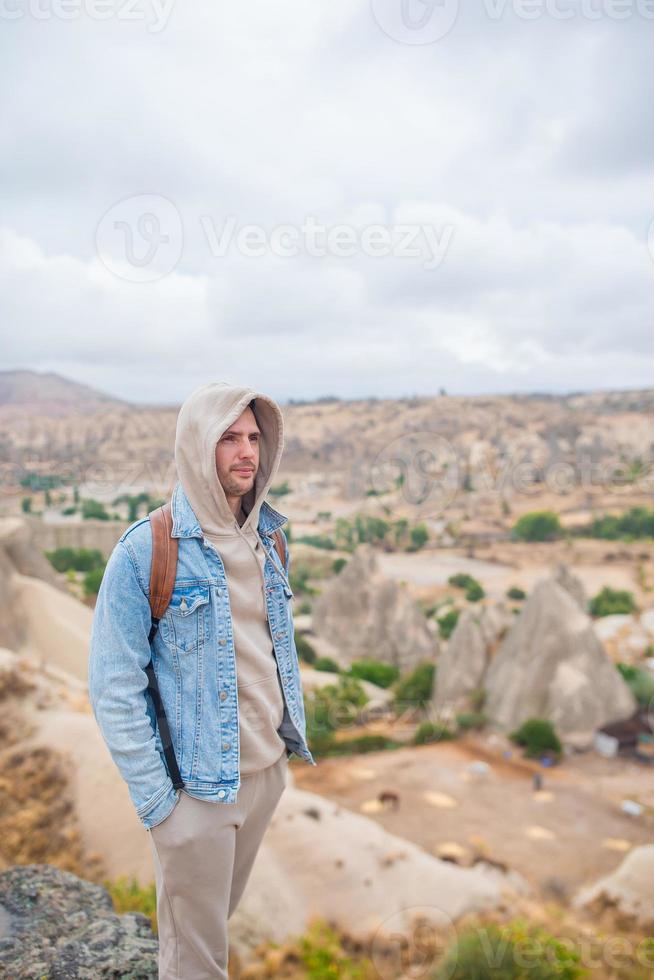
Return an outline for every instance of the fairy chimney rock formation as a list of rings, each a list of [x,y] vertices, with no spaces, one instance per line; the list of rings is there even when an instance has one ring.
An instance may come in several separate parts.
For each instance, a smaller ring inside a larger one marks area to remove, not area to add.
[[[329,582],[313,603],[313,628],[316,634],[326,637],[339,652],[339,658],[343,665],[364,658],[371,658],[397,666],[402,674],[426,660],[432,660],[438,655],[438,640],[429,627],[427,619],[403,587],[383,575],[379,568],[375,551],[370,545],[361,545],[356,550],[342,571]]]
[[[591,620],[571,593],[551,576],[537,582],[522,611],[505,637],[485,676],[486,697],[485,710],[493,722],[504,730],[511,731],[530,717],[548,718],[559,734],[582,746],[589,745],[596,729],[604,724],[630,717],[637,708],[635,699],[598,639]]]
[[[455,711],[465,706],[467,697],[474,689],[481,686],[487,665],[487,642],[482,624],[482,615],[471,609],[465,609],[460,615],[445,650],[439,657],[434,688],[433,703],[438,712]]]
[[[572,573],[566,564],[561,562],[555,568],[553,574],[555,581],[570,593],[584,611],[587,611],[588,605],[588,599],[582,582],[580,578]]]

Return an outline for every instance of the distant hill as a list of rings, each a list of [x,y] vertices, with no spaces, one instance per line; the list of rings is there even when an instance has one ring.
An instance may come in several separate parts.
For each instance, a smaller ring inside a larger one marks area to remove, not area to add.
[[[119,399],[77,382],[71,380],[53,372],[39,372],[31,370],[0,371],[0,408],[7,406],[32,406],[40,410],[55,411],[61,407],[87,409],[91,407],[109,407],[130,404]]]

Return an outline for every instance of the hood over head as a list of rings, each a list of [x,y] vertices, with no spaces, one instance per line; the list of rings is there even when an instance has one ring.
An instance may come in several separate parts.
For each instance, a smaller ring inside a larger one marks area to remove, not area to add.
[[[259,468],[252,488],[242,498],[243,511],[247,515],[241,530],[257,530],[260,507],[277,473],[283,449],[283,417],[278,404],[271,397],[251,389],[221,381],[207,383],[191,393],[183,403],[178,415],[175,442],[175,461],[179,480],[204,533],[223,534],[238,534],[236,519],[229,506],[216,470],[215,459],[215,446],[224,431],[242,414],[251,400],[255,398],[254,413],[260,431]]]

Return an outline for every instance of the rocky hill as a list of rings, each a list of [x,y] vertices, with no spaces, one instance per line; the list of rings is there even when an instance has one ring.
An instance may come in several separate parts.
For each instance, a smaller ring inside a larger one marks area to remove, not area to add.
[[[0,371],[0,411],[10,406],[19,406],[48,415],[54,410],[81,410],[85,408],[109,408],[127,403],[106,393],[102,392],[53,372],[39,372],[31,370]]]

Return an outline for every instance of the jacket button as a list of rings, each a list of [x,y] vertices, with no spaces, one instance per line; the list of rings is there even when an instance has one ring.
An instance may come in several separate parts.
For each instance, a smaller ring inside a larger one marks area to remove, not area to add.
[[[227,642],[225,638],[221,638],[218,643],[222,646],[226,645],[226,641]]]
[[[228,742],[224,742],[223,745],[223,749],[228,750],[230,747],[230,743]]]
[[[225,790],[221,789],[218,793],[219,798],[223,798],[226,794],[225,795]]]
[[[227,697],[227,693],[225,691],[221,691],[220,694],[220,699],[224,701]]]

